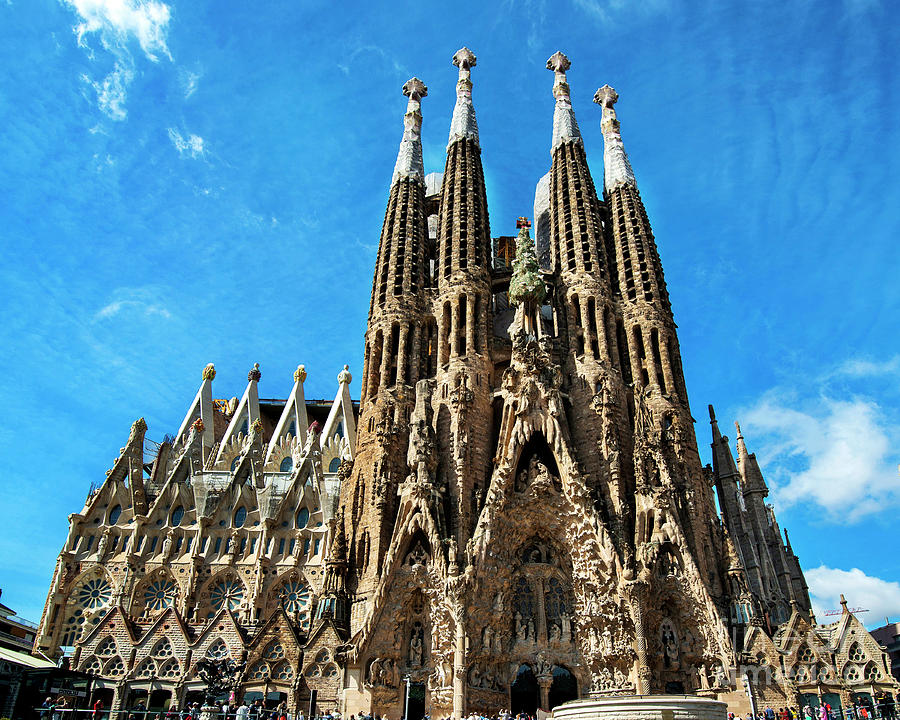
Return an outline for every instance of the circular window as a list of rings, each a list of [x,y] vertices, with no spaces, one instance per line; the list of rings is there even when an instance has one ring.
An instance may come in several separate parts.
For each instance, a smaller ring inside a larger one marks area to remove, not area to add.
[[[296,580],[290,580],[284,584],[281,594],[282,605],[287,612],[300,612],[306,608],[309,602],[310,596],[310,590],[308,585]]]
[[[298,512],[296,518],[296,526],[298,529],[302,529],[306,527],[309,521],[309,516],[310,514],[308,508],[301,508]]]
[[[180,525],[183,519],[185,512],[183,506],[179,506],[174,509],[171,516],[171,524],[174,528]]]
[[[154,582],[149,585],[144,595],[147,608],[156,611],[165,609],[173,606],[177,593],[177,589],[175,583],[169,580],[160,580]]]
[[[86,582],[81,588],[78,595],[78,604],[83,608],[92,610],[101,607],[109,602],[112,596],[112,587],[106,579],[102,578],[95,578]]]
[[[280,464],[280,472],[291,472],[293,468],[293,459],[289,456],[284,458],[283,458]]]
[[[220,582],[213,587],[210,593],[210,601],[215,611],[217,611],[227,604],[228,609],[232,610],[236,610],[243,598],[243,586],[235,580],[231,579],[227,579]]]
[[[111,525],[115,525],[121,515],[122,511],[121,505],[116,505],[110,510],[108,518],[108,523]]]
[[[234,527],[242,527],[246,521],[247,515],[247,511],[245,507],[241,506],[236,510],[234,515],[233,520]]]

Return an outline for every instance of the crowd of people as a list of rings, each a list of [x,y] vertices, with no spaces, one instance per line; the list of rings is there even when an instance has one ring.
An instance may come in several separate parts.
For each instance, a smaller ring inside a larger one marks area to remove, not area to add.
[[[893,703],[881,703],[875,708],[862,704],[857,704],[847,708],[834,708],[828,702],[815,706],[808,704],[801,708],[793,707],[781,707],[776,710],[770,706],[766,706],[762,712],[757,712],[755,716],[751,713],[745,718],[728,712],[728,720],[874,720],[879,717],[888,720],[895,720],[895,707]]]

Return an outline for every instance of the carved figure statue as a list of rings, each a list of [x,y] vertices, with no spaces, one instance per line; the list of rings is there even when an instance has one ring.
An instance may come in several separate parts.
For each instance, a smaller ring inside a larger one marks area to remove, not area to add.
[[[105,556],[107,550],[108,542],[108,534],[104,533],[101,537],[99,544],[98,542],[97,550],[98,558],[101,559]]]
[[[549,633],[549,638],[550,642],[555,643],[560,642],[561,638],[561,630],[559,624],[555,623],[550,624]]]
[[[568,643],[572,641],[571,620],[568,614],[564,613],[561,618],[562,626],[562,642]]]
[[[412,631],[409,649],[409,658],[411,666],[421,666],[423,662],[423,628],[420,623],[416,623]]]

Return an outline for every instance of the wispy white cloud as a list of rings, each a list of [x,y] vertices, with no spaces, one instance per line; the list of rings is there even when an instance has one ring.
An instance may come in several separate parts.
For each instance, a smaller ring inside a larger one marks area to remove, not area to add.
[[[156,316],[165,319],[169,319],[173,316],[159,297],[160,293],[154,288],[142,288],[120,288],[115,291],[111,300],[94,314],[95,321],[110,319],[121,314],[133,314],[148,317]]]
[[[651,15],[669,10],[670,0],[644,0],[640,3],[633,0],[574,0],[574,4],[589,15],[604,24],[611,24],[617,21],[624,12],[642,15]]]
[[[886,616],[896,618],[900,613],[900,583],[868,575],[858,568],[845,570],[822,565],[806,571],[805,576],[808,583],[814,611],[819,622],[828,622],[830,618],[825,616],[825,612],[833,612],[840,609],[840,597],[843,592],[850,607],[868,610],[869,612],[860,616],[860,621],[869,626],[878,626]]]
[[[900,354],[889,359],[880,361],[867,359],[850,359],[839,366],[837,373],[853,377],[868,377],[890,375],[900,373]]]
[[[166,38],[171,15],[170,6],[157,0],[59,0],[77,14],[78,22],[73,28],[80,46],[87,50],[90,57],[94,59],[94,49],[89,43],[89,38],[97,38],[102,48],[114,57],[113,70],[102,79],[95,80],[86,75],[81,76],[85,83],[95,91],[99,108],[113,120],[121,121],[127,117],[126,101],[128,88],[135,77],[135,61],[128,45],[136,40],[147,59],[157,62],[161,56],[172,59]]]
[[[183,90],[185,99],[187,99],[194,95],[198,88],[200,80],[202,76],[202,72],[194,72],[185,70],[179,72],[179,81]]]
[[[177,151],[182,155],[188,155],[193,158],[201,157],[205,153],[204,144],[204,139],[200,136],[195,134],[189,133],[185,136],[180,133],[176,128],[168,128],[168,135]]]
[[[346,75],[350,74],[351,66],[362,54],[370,54],[378,58],[379,62],[386,65],[396,74],[407,78],[411,74],[407,71],[406,67],[382,48],[376,45],[368,44],[358,46],[353,50],[348,55],[345,63],[338,63],[338,68]]]
[[[829,519],[854,522],[900,502],[900,482],[897,447],[881,408],[873,401],[857,397],[846,401],[822,397],[801,404],[794,393],[771,391],[742,415],[746,437],[752,436],[760,458],[769,471],[775,501],[783,507],[812,502],[822,508]]]

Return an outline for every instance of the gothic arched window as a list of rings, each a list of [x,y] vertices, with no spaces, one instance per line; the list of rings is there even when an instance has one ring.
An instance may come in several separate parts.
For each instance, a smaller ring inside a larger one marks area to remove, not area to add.
[[[233,518],[233,527],[239,528],[243,526],[246,520],[247,516],[247,511],[246,507],[242,506],[235,511]]]
[[[179,505],[172,511],[171,518],[171,525],[175,527],[179,526],[181,523],[185,513],[184,506]]]
[[[288,473],[292,471],[293,467],[293,460],[291,456],[286,456],[281,460],[280,467],[280,472]]]
[[[121,515],[122,511],[122,506],[117,504],[111,509],[109,513],[108,520],[109,525],[115,525]]]
[[[865,660],[865,656],[862,648],[859,643],[855,642],[850,646],[848,655],[849,659],[854,662],[861,662]]]
[[[220,660],[224,659],[230,656],[228,648],[225,642],[220,638],[214,641],[209,647],[206,653],[206,657],[211,659]]]
[[[220,581],[213,586],[210,592],[210,602],[214,611],[218,612],[222,607],[227,605],[228,609],[233,611],[237,609],[243,599],[244,590],[242,585],[239,581],[232,578],[227,578]]]

